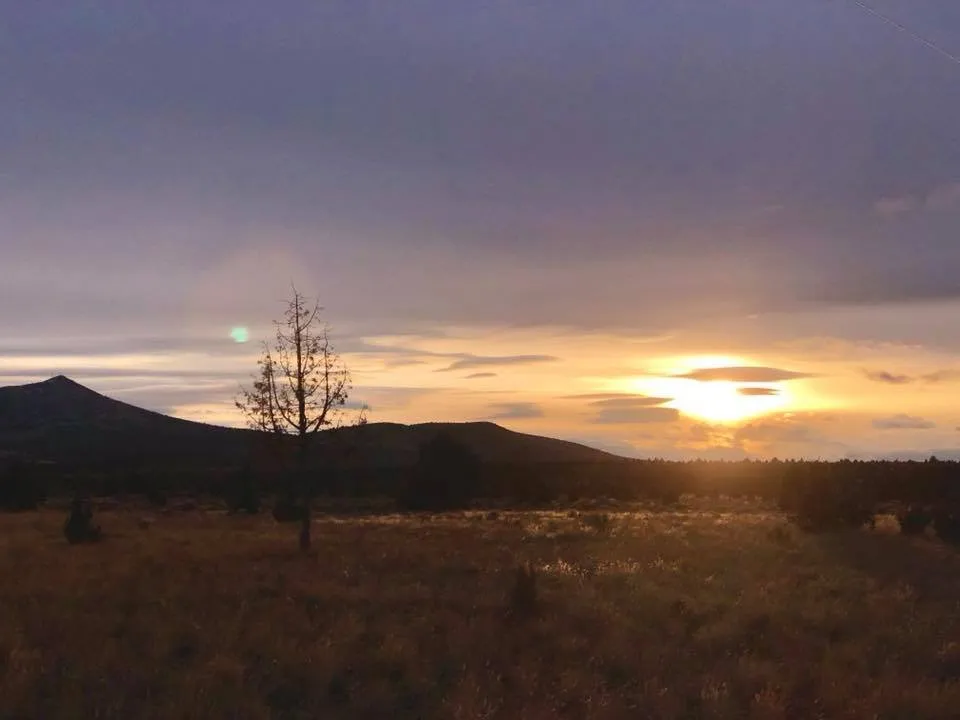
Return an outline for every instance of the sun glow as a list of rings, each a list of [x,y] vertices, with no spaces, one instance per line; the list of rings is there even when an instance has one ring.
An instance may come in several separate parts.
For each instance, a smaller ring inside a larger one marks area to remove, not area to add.
[[[726,381],[700,381],[674,376],[698,369],[712,367],[735,367],[752,364],[742,358],[723,356],[696,356],[677,359],[670,364],[670,369],[664,371],[664,376],[638,378],[630,382],[630,390],[652,396],[671,399],[663,406],[674,408],[686,416],[712,423],[734,424],[786,408],[792,404],[793,398],[784,383],[757,384]]]
[[[740,384],[722,381],[704,383],[690,380],[674,380],[676,384],[672,390],[674,400],[668,405],[687,415],[710,422],[725,423],[736,423],[783,408],[790,403],[784,388],[777,388],[777,394],[757,395],[744,395],[741,391],[746,387]]]

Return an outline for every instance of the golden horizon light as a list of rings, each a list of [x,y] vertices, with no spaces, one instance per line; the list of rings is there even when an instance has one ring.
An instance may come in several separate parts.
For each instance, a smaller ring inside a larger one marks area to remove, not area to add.
[[[630,383],[631,391],[655,397],[671,398],[662,406],[676,409],[682,414],[691,418],[717,424],[736,424],[759,416],[789,409],[794,403],[794,398],[784,382],[758,383],[738,382],[723,380],[703,381],[679,376],[694,370],[717,367],[742,367],[752,364],[742,357],[719,355],[699,355],[695,356],[671,359],[662,374],[635,378]]]

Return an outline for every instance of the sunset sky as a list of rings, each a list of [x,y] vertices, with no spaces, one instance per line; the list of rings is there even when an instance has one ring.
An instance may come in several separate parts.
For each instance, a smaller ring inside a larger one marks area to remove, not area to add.
[[[575,440],[624,454],[672,457],[837,457],[960,451],[960,61],[960,3],[950,0],[872,0],[941,52],[846,0],[611,0],[607,2],[263,1],[0,0],[0,386],[62,374],[118,399],[186,418],[238,425],[231,399],[255,368],[258,341],[268,338],[292,282],[324,304],[335,341],[354,373],[354,400],[369,404],[371,421],[492,420],[512,429]]]

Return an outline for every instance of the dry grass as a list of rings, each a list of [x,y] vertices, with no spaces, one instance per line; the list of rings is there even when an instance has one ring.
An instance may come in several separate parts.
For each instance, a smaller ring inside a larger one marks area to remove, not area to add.
[[[312,555],[299,556],[294,531],[265,517],[230,517],[203,509],[172,513],[144,523],[139,512],[117,508],[97,515],[108,537],[100,545],[68,547],[60,534],[60,512],[0,517],[0,718],[268,718],[272,717],[581,718],[954,718],[960,705],[960,564],[954,552],[926,539],[906,539],[886,531],[804,536],[775,513],[739,507],[611,514],[605,527],[572,512],[476,514],[423,517],[318,518]],[[539,569],[539,614],[523,621],[505,611],[516,566],[524,561]]]

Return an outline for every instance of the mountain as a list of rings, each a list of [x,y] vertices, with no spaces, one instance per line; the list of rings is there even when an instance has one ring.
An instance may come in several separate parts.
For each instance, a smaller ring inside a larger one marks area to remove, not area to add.
[[[241,464],[262,437],[257,433],[174,418],[106,397],[62,375],[42,382],[0,388],[0,454],[9,453],[51,461],[67,466],[102,469],[149,467],[220,467]],[[624,458],[571,442],[514,432],[490,422],[466,423],[429,423],[413,425],[378,423],[337,431],[336,439],[352,449],[352,462],[362,466],[381,467],[410,465],[416,460],[419,445],[443,430],[473,450],[485,462],[507,463],[590,462],[622,462]],[[334,438],[329,432],[319,435],[319,457]]]
[[[63,376],[58,376],[42,382],[0,388],[0,452],[13,453],[35,459],[51,460],[63,465],[110,469],[120,466],[215,464],[242,451],[252,433],[248,431],[220,427],[173,418],[108,398]]]

